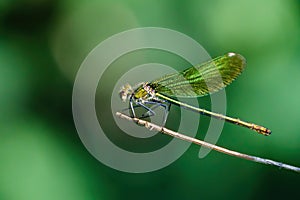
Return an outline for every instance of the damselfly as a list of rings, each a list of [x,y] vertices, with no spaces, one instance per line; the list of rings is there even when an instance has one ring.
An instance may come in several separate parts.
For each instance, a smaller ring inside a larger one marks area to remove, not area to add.
[[[129,108],[131,111],[132,117],[136,117],[135,108],[137,106],[145,108],[148,111],[141,117],[155,115],[154,109],[160,106],[163,106],[165,112],[163,122],[165,124],[170,109],[171,103],[199,113],[203,115],[210,116],[219,119],[251,129],[263,135],[271,135],[271,130],[262,126],[240,120],[240,119],[230,117],[192,106],[175,99],[177,97],[182,97],[187,98],[204,96],[218,91],[224,88],[228,85],[240,75],[246,65],[246,61],[244,57],[239,54],[233,53],[228,53],[226,54],[215,58],[209,61],[187,69],[179,73],[169,74],[150,82],[145,82],[141,83],[134,88],[127,84],[122,87],[120,91],[120,96],[123,101],[129,100]]]

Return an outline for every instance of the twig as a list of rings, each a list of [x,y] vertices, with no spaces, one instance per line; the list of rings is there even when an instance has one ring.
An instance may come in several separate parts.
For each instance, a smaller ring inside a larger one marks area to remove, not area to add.
[[[173,137],[178,138],[185,141],[191,142],[198,145],[203,146],[222,153],[232,156],[244,159],[263,164],[277,166],[277,167],[293,171],[300,173],[300,168],[290,165],[275,161],[268,159],[258,157],[249,155],[247,154],[241,153],[231,150],[215,145],[206,142],[192,137],[187,136],[171,130],[143,120],[136,118],[132,118],[122,113],[118,112],[115,114],[120,118],[135,122],[138,124],[143,126],[150,130],[154,130]]]

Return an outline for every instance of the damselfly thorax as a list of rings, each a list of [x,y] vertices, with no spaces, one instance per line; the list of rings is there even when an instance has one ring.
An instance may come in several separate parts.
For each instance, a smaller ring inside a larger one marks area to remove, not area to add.
[[[149,82],[144,82],[140,83],[132,89],[131,85],[127,84],[123,86],[122,87],[119,93],[120,97],[122,100],[122,101],[126,102],[126,100],[132,100],[145,103],[144,102],[146,101],[155,100],[159,101],[159,98],[156,97],[155,90],[149,84]]]

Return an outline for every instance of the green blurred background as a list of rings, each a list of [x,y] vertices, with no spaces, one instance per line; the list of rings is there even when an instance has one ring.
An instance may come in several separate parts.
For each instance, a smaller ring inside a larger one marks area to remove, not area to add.
[[[185,199],[189,198],[206,199],[277,199],[287,197],[299,197],[300,175],[295,173],[269,166],[253,163],[213,152],[203,159],[198,159],[198,147],[192,145],[182,157],[166,168],[146,174],[130,174],[117,171],[104,165],[91,156],[80,141],[73,122],[71,106],[73,81],[80,64],[89,52],[99,43],[112,35],[135,27],[156,26],[177,30],[197,40],[214,57],[231,51],[240,53],[247,58],[248,66],[244,74],[227,89],[227,112],[229,116],[235,116],[265,125],[274,132],[270,137],[264,137],[242,128],[227,123],[217,144],[239,151],[273,159],[300,166],[300,129],[299,122],[300,108],[299,104],[300,92],[300,54],[300,1],[295,0],[209,1],[199,0],[183,1],[179,0],[151,1],[127,0],[96,1],[46,0],[0,0],[0,105],[1,111],[0,134],[0,199],[10,200],[25,199],[161,199]],[[123,62],[129,62],[140,58],[139,53],[134,57]],[[111,95],[110,87],[100,95]],[[159,60],[163,56],[154,53]],[[111,102],[99,102],[109,106]],[[147,60],[147,56],[141,56],[143,60]]]

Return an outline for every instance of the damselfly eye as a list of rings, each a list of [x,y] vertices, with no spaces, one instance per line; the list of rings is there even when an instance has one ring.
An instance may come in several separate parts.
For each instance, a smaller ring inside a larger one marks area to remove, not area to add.
[[[119,95],[122,101],[125,102],[127,98],[127,96],[124,91],[120,91]]]
[[[120,90],[119,95],[122,101],[125,102],[132,93],[133,92],[132,88],[129,84],[125,84],[127,85],[122,86]]]

